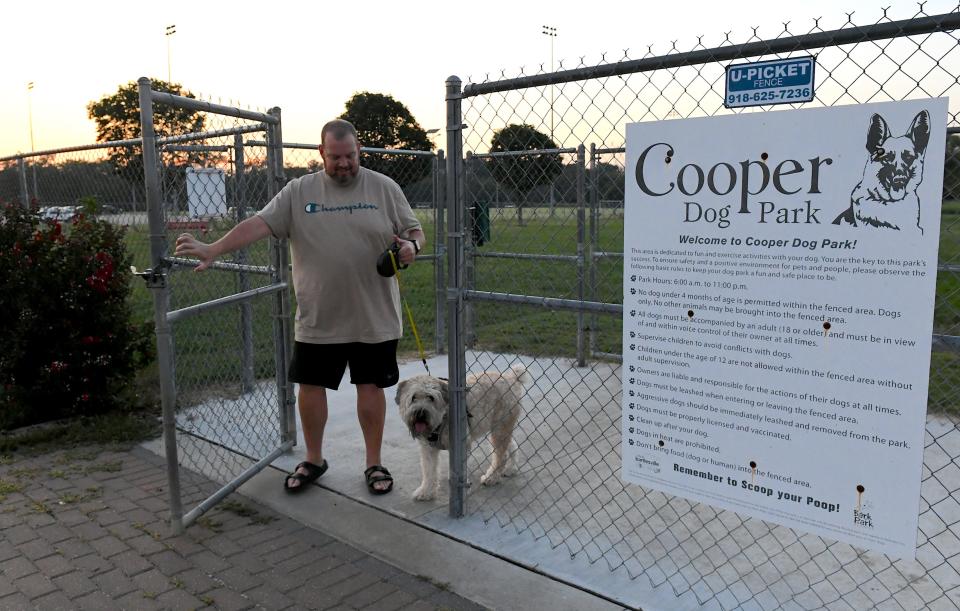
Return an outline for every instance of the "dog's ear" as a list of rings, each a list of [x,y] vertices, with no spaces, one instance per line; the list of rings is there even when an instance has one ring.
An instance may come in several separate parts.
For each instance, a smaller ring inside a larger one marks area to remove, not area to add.
[[[866,149],[872,158],[876,156],[882,155],[882,145],[890,136],[889,129],[884,119],[878,114],[873,114],[871,118],[866,143]]]
[[[442,399],[445,404],[448,405],[450,404],[449,391],[449,386],[447,381],[441,380],[439,386]]]
[[[918,155],[923,154],[928,143],[931,129],[929,115],[927,111],[923,110],[914,118],[909,131],[909,136],[914,145]]]
[[[410,380],[403,380],[398,384],[395,399],[395,401],[399,406],[401,401],[401,396],[403,392],[409,381]]]

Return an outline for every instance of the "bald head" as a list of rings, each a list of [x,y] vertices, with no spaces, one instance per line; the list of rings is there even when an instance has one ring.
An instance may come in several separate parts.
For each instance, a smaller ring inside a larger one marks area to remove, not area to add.
[[[355,127],[348,121],[341,119],[335,119],[326,123],[323,127],[321,133],[321,144],[325,144],[328,135],[337,140],[342,140],[348,136],[352,136],[356,141],[357,135]]]

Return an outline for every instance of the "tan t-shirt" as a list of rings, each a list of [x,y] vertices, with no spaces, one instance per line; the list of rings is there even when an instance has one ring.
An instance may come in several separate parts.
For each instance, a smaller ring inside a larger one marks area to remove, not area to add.
[[[353,183],[345,187],[339,185],[322,171],[291,180],[259,213],[276,238],[289,238],[292,252],[293,278],[298,307],[295,322],[295,339],[299,342],[325,344],[354,342],[377,343],[400,338],[402,332],[399,292],[397,279],[381,277],[376,270],[377,257],[392,243],[394,234],[404,237],[407,231],[421,227],[399,186],[391,178],[362,167]]]

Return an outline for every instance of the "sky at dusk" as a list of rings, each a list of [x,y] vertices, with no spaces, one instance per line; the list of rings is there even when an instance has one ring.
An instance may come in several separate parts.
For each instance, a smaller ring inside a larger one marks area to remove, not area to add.
[[[777,36],[789,20],[792,34],[811,32],[815,16],[827,30],[839,26],[853,10],[855,24],[878,22],[886,5],[895,19],[916,15],[917,3],[904,1],[818,0],[790,3],[749,0],[724,3],[693,0],[674,2],[613,1],[602,3],[487,0],[483,3],[387,2],[245,2],[215,3],[171,1],[159,3],[100,1],[69,3],[38,0],[9,3],[4,7],[4,34],[0,39],[0,51],[5,60],[0,76],[0,156],[30,151],[30,110],[35,151],[91,143],[96,139],[94,122],[87,117],[86,104],[116,91],[118,86],[144,76],[167,79],[169,41],[171,79],[204,99],[251,108],[282,107],[284,141],[316,143],[322,123],[344,112],[344,102],[356,91],[389,93],[407,106],[424,129],[445,127],[444,82],[448,74],[478,81],[505,70],[508,76],[550,65],[551,39],[541,33],[542,25],[555,26],[554,62],[597,64],[603,55],[642,57],[650,44],[654,52],[667,53],[673,40],[681,50],[692,49],[701,34],[705,46],[718,46],[727,31],[735,42],[749,39],[755,26],[763,39]],[[925,3],[926,14],[951,12],[956,3],[935,0]],[[177,32],[168,39],[164,28],[175,23]]]

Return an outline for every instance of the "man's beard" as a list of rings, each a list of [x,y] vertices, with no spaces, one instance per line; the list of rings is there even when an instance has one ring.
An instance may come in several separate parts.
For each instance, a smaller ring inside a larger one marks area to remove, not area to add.
[[[345,173],[336,172],[331,176],[334,180],[339,186],[348,186],[353,183],[357,176],[358,170],[353,171],[349,171]]]

